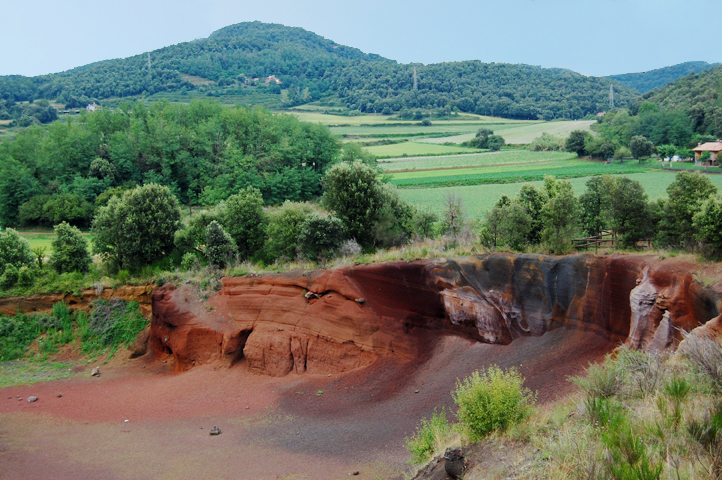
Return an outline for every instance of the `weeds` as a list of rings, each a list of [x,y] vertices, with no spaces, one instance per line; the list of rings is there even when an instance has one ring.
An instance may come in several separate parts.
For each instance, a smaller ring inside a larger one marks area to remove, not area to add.
[[[422,417],[421,424],[417,429],[416,434],[410,438],[406,438],[405,448],[412,454],[411,463],[418,465],[428,462],[432,457],[441,453],[448,442],[452,429],[447,419],[444,407],[439,414],[435,409],[430,420]]]
[[[609,354],[603,363],[599,364],[590,364],[585,372],[586,376],[572,377],[569,379],[589,396],[603,398],[609,398],[617,394],[621,390],[626,375],[624,369],[620,368],[620,365],[612,360]]]

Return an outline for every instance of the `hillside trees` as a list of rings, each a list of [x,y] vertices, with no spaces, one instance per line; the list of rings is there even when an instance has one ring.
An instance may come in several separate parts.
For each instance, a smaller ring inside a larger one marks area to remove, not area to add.
[[[59,273],[79,271],[77,272],[87,272],[91,262],[87,241],[79,230],[66,222],[62,222],[54,227],[55,238],[52,243],[52,253],[50,261],[54,269]]]
[[[705,200],[717,193],[717,189],[706,176],[699,173],[679,172],[672,183],[667,188],[668,199],[663,205],[663,214],[660,224],[659,241],[663,244],[667,245],[690,246],[694,240],[693,217],[700,209]]]

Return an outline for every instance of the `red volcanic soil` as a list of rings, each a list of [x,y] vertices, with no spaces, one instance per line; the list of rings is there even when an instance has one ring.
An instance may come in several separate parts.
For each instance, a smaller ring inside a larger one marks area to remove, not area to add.
[[[558,329],[538,337],[517,338],[509,345],[488,345],[456,336],[432,334],[420,339],[423,358],[407,361],[384,355],[368,367],[330,376],[306,374],[276,378],[251,373],[245,359],[228,369],[204,365],[183,373],[172,373],[172,365],[158,362],[143,369],[144,357],[116,369],[103,369],[100,378],[80,377],[34,385],[0,389],[0,477],[4,479],[50,478],[57,479],[196,479],[200,478],[241,479],[346,479],[351,471],[360,471],[358,478],[402,478],[408,456],[402,444],[414,432],[420,418],[443,406],[454,411],[450,393],[457,378],[493,363],[503,367],[518,366],[527,380],[526,386],[537,391],[542,404],[564,396],[573,390],[566,376],[580,373],[588,362],[598,360],[616,345],[593,333]],[[215,424],[224,432],[217,437],[208,434]],[[25,401],[30,394],[40,398],[35,404]]]

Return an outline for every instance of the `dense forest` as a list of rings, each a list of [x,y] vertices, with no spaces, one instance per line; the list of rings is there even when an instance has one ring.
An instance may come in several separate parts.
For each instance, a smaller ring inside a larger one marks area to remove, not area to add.
[[[609,88],[614,82],[617,105],[626,105],[639,96],[635,90],[606,78],[587,77],[564,69],[546,69],[529,65],[485,64],[478,61],[453,62],[428,65],[406,65],[335,43],[306,30],[251,21],[219,29],[207,38],[178,44],[128,58],[103,61],[55,74],[30,78],[19,76],[0,77],[0,98],[17,102],[42,98],[56,101],[74,108],[88,102],[112,98],[143,97],[164,92],[185,93],[192,91],[209,96],[232,95],[240,103],[252,95],[280,96],[281,104],[288,107],[326,98],[340,99],[349,110],[372,113],[391,113],[409,109],[450,109],[511,118],[530,119],[578,118],[607,109]],[[264,78],[272,75],[279,79],[266,84]],[[414,68],[417,72],[416,89],[414,85]],[[203,82],[193,81],[195,77],[202,77]]]
[[[655,89],[660,88],[682,77],[695,73],[699,73],[720,64],[717,63],[713,64],[701,61],[694,61],[661,68],[644,72],[615,75],[606,77],[635,89],[643,94]]]
[[[0,223],[3,227],[21,225],[55,225],[64,220],[76,225],[88,225],[96,207],[136,185],[155,183],[166,186],[184,203],[216,204],[244,187],[254,187],[260,190],[266,204],[277,204],[285,200],[304,201],[320,195],[320,176],[326,168],[340,156],[340,145],[325,126],[298,121],[293,115],[272,114],[262,109],[241,107],[229,108],[209,99],[185,105],[172,105],[167,102],[155,102],[148,109],[141,102],[124,104],[114,111],[105,110],[81,114],[78,119],[70,118],[44,126],[32,126],[19,132],[16,137],[0,142]]]

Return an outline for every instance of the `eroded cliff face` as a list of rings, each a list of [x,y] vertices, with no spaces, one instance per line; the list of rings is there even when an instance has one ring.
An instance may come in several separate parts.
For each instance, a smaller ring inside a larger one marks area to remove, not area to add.
[[[436,335],[455,335],[486,343],[507,344],[520,336],[538,336],[556,328],[583,329],[634,348],[657,349],[672,347],[680,340],[677,327],[689,330],[718,315],[717,294],[693,281],[693,265],[641,256],[600,257],[588,255],[557,257],[534,255],[493,254],[473,257],[357,266],[324,271],[223,279],[221,290],[206,302],[201,302],[191,287],[161,287],[154,292],[151,344],[157,353],[174,355],[178,371],[200,364],[215,363],[228,366],[244,358],[251,371],[274,376],[338,373],[366,366],[381,356],[392,355],[408,360],[424,355],[428,343],[421,340]]]

